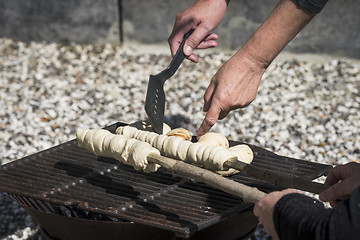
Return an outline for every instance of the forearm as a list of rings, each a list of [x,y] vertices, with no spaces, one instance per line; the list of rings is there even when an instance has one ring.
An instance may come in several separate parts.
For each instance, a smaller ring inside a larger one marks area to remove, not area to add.
[[[356,188],[353,192],[349,199],[345,200],[340,203],[333,209],[326,209],[321,202],[318,201],[300,194],[292,194],[286,195],[277,202],[274,209],[273,218],[275,228],[280,239],[290,239],[294,240],[299,239],[314,239],[318,240],[325,239],[357,239],[360,234],[360,208],[359,204],[360,198],[360,188]]]
[[[264,22],[244,45],[233,57],[244,57],[255,63],[265,70],[273,60],[292,39],[302,30],[315,15],[307,12],[299,7],[293,2],[290,0],[280,0],[280,1],[273,11]]]

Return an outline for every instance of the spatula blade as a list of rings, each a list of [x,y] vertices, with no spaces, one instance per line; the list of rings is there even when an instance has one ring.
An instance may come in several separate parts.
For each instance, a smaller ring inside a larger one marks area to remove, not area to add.
[[[172,76],[173,76],[176,71],[182,62],[184,60],[185,56],[182,50],[185,42],[187,38],[191,35],[194,30],[192,29],[187,33],[185,34],[183,39],[174,57],[167,68],[158,74],[156,75],[150,75],[146,96],[145,105],[145,110],[148,116],[154,127],[155,131],[159,134],[163,134],[163,127],[165,104],[165,94],[163,88],[165,81]]]
[[[163,132],[164,113],[165,107],[165,94],[163,89],[164,81],[157,74],[156,76],[150,75],[147,91],[146,96],[145,106],[145,110],[155,130],[158,134],[162,134]]]

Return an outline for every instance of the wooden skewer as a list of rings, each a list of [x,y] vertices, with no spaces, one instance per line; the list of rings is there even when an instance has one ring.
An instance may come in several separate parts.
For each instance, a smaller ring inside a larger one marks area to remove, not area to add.
[[[318,194],[330,187],[329,185],[310,181],[294,176],[290,177],[285,175],[281,175],[276,173],[272,171],[261,169],[250,164],[244,163],[236,159],[230,159],[225,162],[224,166],[229,168],[233,168],[247,174],[260,180],[263,180],[273,184],[276,186],[288,188],[293,188],[313,193]]]
[[[183,175],[204,183],[215,188],[219,189],[223,191],[242,198],[246,202],[255,203],[267,194],[255,188],[247,186],[243,184],[239,183],[208,170],[180,161],[176,160],[153,153],[150,153],[147,158],[150,162],[156,163],[169,170],[177,174]]]

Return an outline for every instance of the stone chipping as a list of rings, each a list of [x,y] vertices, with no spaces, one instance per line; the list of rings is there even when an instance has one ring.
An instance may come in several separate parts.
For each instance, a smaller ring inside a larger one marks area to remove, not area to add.
[[[142,54],[129,48],[107,45],[63,45],[55,43],[33,42],[28,43],[0,37],[0,163],[4,164],[75,138],[75,131],[80,128],[100,128],[118,121],[127,123],[146,118],[144,107],[145,96],[149,75],[158,73],[166,67],[171,60],[170,55],[155,50]],[[331,60],[315,63],[294,58],[275,60],[264,74],[256,99],[246,108],[231,112],[225,119],[218,122],[211,130],[221,133],[230,139],[249,143],[268,149],[281,155],[334,165],[360,160],[360,70],[358,61],[350,59],[335,57]],[[175,75],[165,83],[166,104],[165,121],[172,127],[183,127],[195,134],[204,117],[202,110],[203,94],[211,78],[219,68],[232,54],[228,51],[206,51],[199,52],[201,60],[197,65],[186,60]],[[43,239],[31,217],[5,194],[0,192],[0,239]],[[257,235],[259,239],[269,239],[260,226]]]

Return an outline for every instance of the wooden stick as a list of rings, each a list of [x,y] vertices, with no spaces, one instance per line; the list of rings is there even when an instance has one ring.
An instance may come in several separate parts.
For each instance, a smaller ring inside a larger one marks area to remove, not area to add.
[[[294,176],[290,177],[283,175],[278,174],[272,171],[265,170],[242,162],[236,159],[228,159],[224,164],[225,167],[232,168],[236,169],[260,180],[263,180],[271,183],[277,186],[289,188],[293,188],[313,193],[318,194],[327,189],[329,185],[310,181]]]
[[[242,198],[246,202],[255,203],[267,194],[255,188],[247,186],[224,177],[213,172],[187,163],[162,156],[157,154],[152,153],[147,157],[148,161],[156,163],[167,169],[172,171],[177,174],[183,175],[204,183],[215,188],[219,189],[223,191]]]

